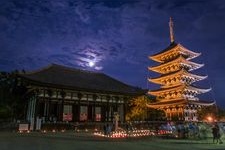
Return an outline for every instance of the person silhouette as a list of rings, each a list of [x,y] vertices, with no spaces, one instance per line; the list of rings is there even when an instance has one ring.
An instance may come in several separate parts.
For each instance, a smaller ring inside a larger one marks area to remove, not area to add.
[[[215,140],[217,144],[218,142],[218,129],[216,125],[213,125],[212,130],[213,139],[213,143],[215,143]]]
[[[218,125],[219,124],[215,124],[212,128],[213,140],[213,144],[214,142],[218,143],[218,141],[221,145],[223,143],[221,139],[220,129]]]

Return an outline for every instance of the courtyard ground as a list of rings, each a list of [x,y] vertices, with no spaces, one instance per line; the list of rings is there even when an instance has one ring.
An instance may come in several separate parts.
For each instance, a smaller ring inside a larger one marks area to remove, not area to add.
[[[223,137],[222,139],[224,143],[222,144],[213,144],[211,136],[205,139],[171,139],[159,137],[130,138],[120,139],[112,139],[94,136],[92,133],[77,133],[71,132],[59,133],[61,132],[55,133],[40,133],[36,132],[32,133],[22,133],[24,134],[13,132],[15,133],[9,132],[0,132],[0,150],[107,150],[166,150],[225,150],[225,140]]]

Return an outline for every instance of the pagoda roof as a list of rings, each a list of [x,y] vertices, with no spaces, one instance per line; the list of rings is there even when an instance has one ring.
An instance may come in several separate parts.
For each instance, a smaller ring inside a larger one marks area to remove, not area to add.
[[[182,91],[186,90],[195,91],[199,93],[197,94],[205,93],[211,90],[211,88],[207,89],[195,87],[196,86],[183,84],[182,85],[174,86],[175,87],[163,88],[155,90],[153,90],[149,91],[149,94],[157,96],[158,95],[161,93],[170,92],[170,91],[179,90],[184,90]]]
[[[84,91],[108,93],[124,94],[131,95],[138,95],[145,94],[147,91],[140,88],[131,86],[126,84],[111,77],[103,73],[89,71],[78,69],[62,66],[62,65],[53,64],[48,66],[37,71],[35,71],[23,74],[19,74],[18,76],[27,81],[33,85],[43,86],[50,87],[61,88],[81,91],[82,90]]]
[[[205,65],[203,64],[197,64],[199,63],[192,62],[186,59],[181,55],[179,56],[175,59],[171,61],[163,63],[157,66],[149,67],[147,68],[150,70],[163,74],[167,74],[167,71],[166,73],[160,70],[160,68],[164,67],[177,63],[181,64],[185,64],[191,66],[191,67],[190,71],[200,68]]]
[[[200,100],[196,101],[189,101],[189,104],[197,105],[206,106],[210,106],[216,103],[214,102],[216,101],[207,101]]]
[[[163,101],[151,103],[147,104],[147,107],[152,108],[164,108],[172,106],[183,105],[189,105],[187,104],[194,105],[209,106],[213,105],[214,103],[215,105],[215,101],[199,101],[199,100],[197,101],[182,99],[183,98],[172,101]]]
[[[165,62],[160,58],[163,56],[169,55],[171,53],[175,51],[178,51],[179,53],[188,55],[187,61],[188,60],[189,60],[199,56],[200,54],[201,56],[201,53],[197,53],[190,50],[189,50],[183,46],[179,43],[178,44],[174,42],[172,43],[166,48],[160,52],[155,54],[151,56],[149,56],[149,58],[155,61],[162,63]]]
[[[177,70],[177,71],[165,74],[163,74],[159,77],[151,78],[147,79],[151,82],[159,84],[164,85],[161,80],[171,78],[175,76],[177,76],[181,75],[190,77],[194,78],[195,81],[199,81],[204,79],[208,77],[209,76],[206,76],[196,75],[188,72],[184,69],[179,69],[181,70]]]
[[[186,90],[189,90],[198,91],[199,94],[208,92],[212,89],[210,88],[201,88],[191,85],[193,86],[188,85],[190,86],[187,86]]]
[[[186,105],[188,103],[187,100],[183,99],[176,99],[178,100],[170,101],[163,101],[151,103],[147,104],[147,107],[152,108],[163,108],[171,106],[182,105]]]

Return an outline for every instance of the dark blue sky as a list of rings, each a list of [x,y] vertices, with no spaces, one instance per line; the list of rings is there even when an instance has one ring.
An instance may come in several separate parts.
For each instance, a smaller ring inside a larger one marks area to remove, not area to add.
[[[63,0],[0,0],[0,70],[9,71],[17,69],[34,70],[52,63],[56,63],[83,69],[96,70],[107,74],[126,83],[144,88],[153,89],[157,88],[156,86],[147,82],[147,77],[154,77],[157,75],[148,71],[147,67],[156,64],[147,57],[158,52],[167,47],[170,43],[168,21],[170,16],[173,17],[175,29],[175,41],[196,52],[202,52],[201,56],[193,61],[206,64],[203,68],[199,69],[196,73],[209,75],[207,79],[198,84],[207,87],[212,87],[212,91],[201,98],[209,100],[215,99],[218,105],[225,107],[225,91],[224,93],[225,80],[225,1],[221,0],[149,0],[122,0],[118,1],[102,0],[91,0],[85,1]],[[90,67],[90,62],[95,62],[94,66]]]

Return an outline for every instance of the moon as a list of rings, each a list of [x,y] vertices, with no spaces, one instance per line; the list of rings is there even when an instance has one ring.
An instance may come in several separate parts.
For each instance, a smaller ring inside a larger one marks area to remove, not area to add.
[[[96,64],[94,62],[90,61],[89,64],[90,67],[92,67]]]

